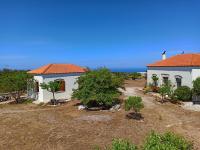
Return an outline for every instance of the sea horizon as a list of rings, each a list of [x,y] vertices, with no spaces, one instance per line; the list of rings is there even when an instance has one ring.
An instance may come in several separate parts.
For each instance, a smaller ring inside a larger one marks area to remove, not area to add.
[[[111,68],[109,69],[113,72],[128,72],[126,73],[135,72],[146,72],[147,68],[146,67],[143,67],[139,68]]]

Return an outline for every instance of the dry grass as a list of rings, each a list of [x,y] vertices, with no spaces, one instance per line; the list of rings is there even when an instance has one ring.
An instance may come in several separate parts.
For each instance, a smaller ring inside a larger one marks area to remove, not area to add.
[[[138,92],[138,95],[145,96],[146,100],[152,101],[155,105],[148,106],[148,102],[142,112],[144,119],[143,121],[139,121],[125,118],[127,113],[123,109],[117,112],[103,111],[78,111],[76,105],[79,101],[73,101],[61,106],[56,107],[38,106],[31,104],[23,105],[25,104],[15,105],[11,105],[1,106],[0,111],[0,149],[20,149],[65,150],[87,150],[92,149],[97,145],[102,147],[108,144],[110,144],[113,138],[126,138],[137,144],[141,144],[148,133],[152,130],[160,132],[169,131],[173,131],[186,137],[194,142],[196,147],[200,150],[200,113],[188,111],[184,110],[178,106],[170,103],[160,104],[154,101],[153,98]],[[143,86],[137,81],[130,81],[130,85],[127,80],[126,86],[130,87],[133,86]],[[89,117],[84,117],[86,116],[106,116],[111,119],[100,120]],[[79,119],[81,118],[87,118],[85,119]],[[87,119],[92,118],[94,119]]]

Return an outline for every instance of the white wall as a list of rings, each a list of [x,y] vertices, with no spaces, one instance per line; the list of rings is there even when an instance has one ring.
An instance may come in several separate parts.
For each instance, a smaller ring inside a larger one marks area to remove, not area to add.
[[[159,84],[159,86],[163,84],[162,80],[163,78],[162,74],[167,74],[169,75],[169,79],[172,83],[172,84],[176,86],[176,80],[175,76],[179,75],[180,76],[182,77],[182,83],[183,87],[185,85],[190,87],[191,89],[192,87],[192,83],[193,77],[194,75],[192,73],[193,69],[197,69],[194,67],[148,67],[147,72],[147,84],[154,82],[152,80],[152,75],[155,74],[159,77],[158,86]],[[197,75],[196,72],[195,75]]]
[[[58,79],[62,79],[65,80],[65,91],[63,92],[56,92],[55,94],[55,98],[58,99],[69,99],[70,101],[71,97],[72,93],[73,93],[73,89],[77,89],[78,88],[78,84],[76,83],[77,79],[80,75],[81,74],[53,74],[51,75],[40,75],[34,76],[35,80],[39,81],[39,84],[44,83],[42,82],[47,83]],[[43,102],[49,102],[53,97],[52,93],[51,93],[46,90],[41,89],[41,87],[39,88],[38,101]]]
[[[192,78],[193,82],[196,78],[200,77],[200,68],[194,68],[196,69],[192,69]]]
[[[43,93],[43,89],[39,86],[39,92],[35,93],[32,94],[34,94],[34,98],[40,102],[43,102],[43,97],[44,97]],[[41,83],[43,83],[43,76],[39,75],[35,75],[34,78],[34,80],[38,82],[40,86]]]

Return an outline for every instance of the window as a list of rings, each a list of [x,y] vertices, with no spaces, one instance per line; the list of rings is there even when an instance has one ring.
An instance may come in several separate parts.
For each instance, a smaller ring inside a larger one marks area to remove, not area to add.
[[[64,92],[65,90],[65,81],[63,79],[59,79],[55,81],[58,82],[59,82],[60,86],[60,90],[59,88],[58,92]]]
[[[166,86],[168,83],[168,77],[163,77],[163,82]]]
[[[35,92],[39,92],[39,82],[37,80],[35,83]]]
[[[168,85],[169,83],[169,75],[167,74],[162,74],[163,83],[164,85]]]
[[[182,77],[180,76],[175,76],[176,80],[177,88],[182,86]]]

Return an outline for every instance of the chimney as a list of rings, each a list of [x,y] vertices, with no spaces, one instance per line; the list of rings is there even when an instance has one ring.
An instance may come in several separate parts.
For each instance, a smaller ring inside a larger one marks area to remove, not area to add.
[[[166,52],[165,50],[162,54],[162,60],[165,60],[166,58]]]

